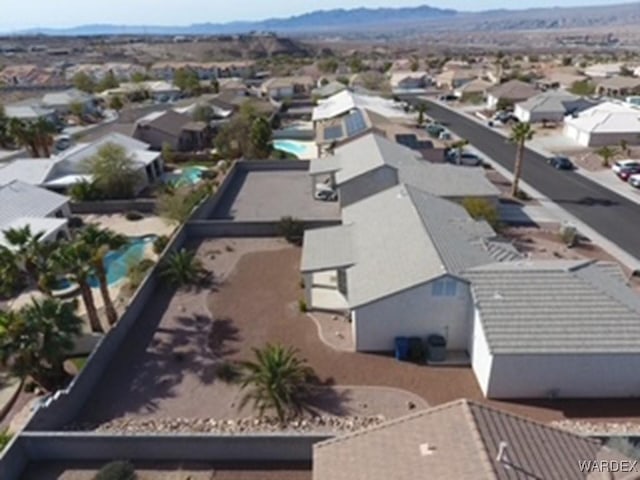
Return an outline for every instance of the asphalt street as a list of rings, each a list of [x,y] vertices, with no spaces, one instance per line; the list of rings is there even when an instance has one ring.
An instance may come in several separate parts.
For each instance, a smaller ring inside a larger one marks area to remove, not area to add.
[[[569,171],[559,171],[548,165],[544,156],[527,149],[525,154],[522,179],[534,188],[619,247],[635,257],[640,259],[640,206],[586,178]],[[515,161],[516,147],[508,142],[502,135],[464,116],[441,106],[434,102],[414,98],[407,100],[414,104],[424,101],[427,105],[427,115],[442,124],[462,138],[466,139],[475,147],[512,172]]]

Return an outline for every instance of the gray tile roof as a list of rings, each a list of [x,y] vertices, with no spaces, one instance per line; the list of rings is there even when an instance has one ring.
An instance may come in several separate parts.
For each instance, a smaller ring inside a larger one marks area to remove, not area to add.
[[[512,99],[517,101],[530,98],[540,92],[533,86],[519,80],[511,80],[504,83],[500,84],[488,89],[487,93],[496,98]]]
[[[592,106],[596,103],[589,100],[570,93],[565,91],[557,91],[551,90],[532,97],[525,101],[518,104],[518,106],[527,111],[534,113],[560,113],[564,114],[583,110]]]
[[[368,172],[384,166],[397,170],[398,182],[413,186],[432,194],[445,197],[486,196],[497,196],[500,192],[485,176],[483,169],[477,168],[464,168],[448,164],[435,164],[425,161],[419,153],[403,145],[394,142],[379,134],[369,133],[336,149],[335,155],[328,158],[331,163],[325,163],[327,159],[323,158],[311,162],[311,173],[319,173],[322,166],[330,165],[336,173],[336,184],[340,185]]]
[[[342,212],[343,224],[351,226],[352,250],[355,264],[347,270],[348,293],[349,305],[353,308],[427,282],[446,274],[457,275],[462,270],[496,261],[485,248],[483,241],[496,235],[485,222],[476,222],[470,218],[464,208],[457,204],[404,185],[391,188],[344,208]]]
[[[50,177],[53,172],[56,162],[54,159],[38,159],[31,158],[27,159],[17,159],[10,162],[3,166],[0,166],[0,186],[10,183],[16,180],[33,185],[40,185],[46,182]]]
[[[0,187],[0,227],[9,224],[15,220],[22,217],[46,217],[60,208],[68,202],[68,198],[64,196],[39,187],[33,186],[19,181],[15,181],[4,186]]]
[[[353,264],[355,260],[352,245],[352,227],[349,225],[340,225],[340,226],[306,230],[304,236],[304,247],[301,262],[301,272],[308,272],[325,270],[348,266]]]
[[[488,265],[471,269],[461,275],[470,282],[490,351],[494,354],[640,353],[640,297],[627,286],[620,270],[611,264],[586,261],[520,261]]]
[[[315,444],[313,451],[313,480],[413,480],[419,478],[443,480],[515,480],[519,479],[574,480],[609,478],[580,472],[578,462],[582,460],[629,460],[621,454],[604,447],[601,442],[561,430],[481,404],[465,400],[460,400],[423,411],[365,430]],[[497,461],[501,442],[505,445],[503,461]],[[612,478],[622,479],[622,473]]]

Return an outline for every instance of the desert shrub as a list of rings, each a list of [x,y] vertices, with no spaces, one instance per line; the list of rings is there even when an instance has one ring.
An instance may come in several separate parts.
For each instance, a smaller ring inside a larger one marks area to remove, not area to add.
[[[516,196],[516,198],[523,201],[527,201],[531,200],[531,197],[524,191],[520,189],[517,193]]]
[[[501,225],[498,211],[495,205],[487,199],[475,197],[469,197],[462,200],[462,205],[473,219],[480,220],[484,220],[491,225],[492,228],[497,231],[500,230]]]
[[[153,250],[155,254],[160,255],[165,249],[169,241],[169,237],[165,235],[162,235],[157,237],[154,241],[153,246]]]
[[[207,169],[209,170],[203,170],[201,174],[203,179],[208,180],[214,180],[218,175],[218,171],[211,169]]]
[[[78,229],[83,227],[84,225],[84,221],[81,217],[77,216],[73,216],[68,219],[68,227],[72,229]]]
[[[96,185],[95,183],[83,181],[73,185],[69,190],[69,194],[72,199],[77,202],[101,200],[104,196],[100,189]]]
[[[303,313],[307,312],[308,311],[308,307],[306,301],[301,299],[298,302],[299,311]]]
[[[6,447],[11,440],[12,438],[12,434],[7,431],[9,430],[5,429],[0,431],[0,453]]]
[[[125,213],[125,218],[129,221],[138,221],[143,219],[144,218],[144,214],[140,212],[134,210],[130,210]]]
[[[573,227],[566,226],[562,228],[560,232],[560,237],[563,243],[568,247],[575,247],[578,242],[578,237],[577,230]]]
[[[94,480],[136,480],[137,478],[133,465],[127,461],[113,461],[103,466],[97,474],[95,475]]]
[[[302,243],[304,232],[304,226],[302,222],[289,216],[285,216],[287,217],[282,217],[279,223],[279,229],[280,235],[284,237],[289,243],[296,245],[301,245]]]
[[[128,265],[127,274],[127,278],[129,282],[129,288],[134,291],[138,288],[146,276],[149,270],[154,266],[155,262],[150,259],[142,259],[141,261],[133,263]]]

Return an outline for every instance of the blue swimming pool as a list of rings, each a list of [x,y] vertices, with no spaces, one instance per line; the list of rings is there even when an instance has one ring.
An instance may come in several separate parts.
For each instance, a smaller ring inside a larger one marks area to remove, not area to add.
[[[126,277],[130,265],[137,263],[143,259],[148,245],[154,242],[157,237],[156,235],[148,235],[150,236],[130,238],[128,245],[119,250],[109,252],[105,257],[105,265],[107,272],[107,280],[109,285],[115,284]],[[71,282],[66,278],[62,278],[57,282],[55,290],[67,290],[72,286]],[[88,282],[91,287],[98,288],[100,283],[97,278],[92,276]]]
[[[191,167],[187,167],[181,170],[182,171],[172,172],[165,177],[165,183],[169,184],[173,184],[176,186],[185,186],[194,185],[198,183],[202,180],[203,171],[207,170],[205,167],[193,166]]]
[[[307,152],[307,148],[305,144],[294,140],[273,140],[273,148],[277,150],[292,154],[299,157]]]

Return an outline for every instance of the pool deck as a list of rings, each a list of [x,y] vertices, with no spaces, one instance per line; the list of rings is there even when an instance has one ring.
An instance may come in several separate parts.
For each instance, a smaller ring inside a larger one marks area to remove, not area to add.
[[[318,156],[317,146],[315,142],[310,141],[306,141],[292,140],[283,139],[281,140],[274,140],[274,148],[281,151],[295,155],[298,159],[303,160],[309,160],[317,158]],[[301,147],[300,149],[279,148],[275,145],[282,144],[283,141],[287,144],[295,145]]]

